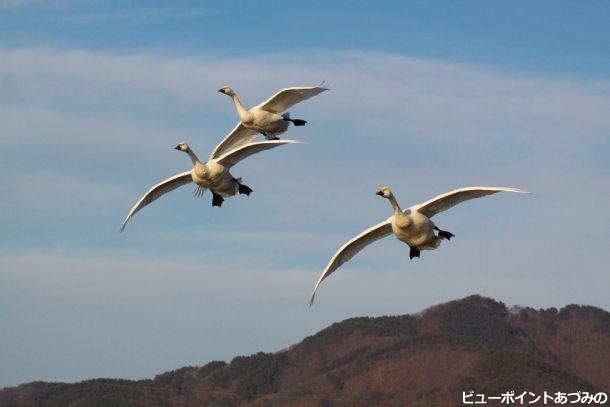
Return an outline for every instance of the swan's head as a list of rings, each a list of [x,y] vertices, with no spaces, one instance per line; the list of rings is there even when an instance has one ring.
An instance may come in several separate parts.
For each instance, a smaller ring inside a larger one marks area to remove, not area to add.
[[[385,198],[391,198],[389,197],[393,194],[392,193],[388,187],[383,187],[375,194]]]
[[[229,96],[234,96],[235,94],[233,90],[229,87],[228,86],[224,86],[217,90],[221,93],[225,94]]]
[[[183,151],[187,151],[189,147],[187,143],[185,142],[181,142],[174,148],[177,150]]]

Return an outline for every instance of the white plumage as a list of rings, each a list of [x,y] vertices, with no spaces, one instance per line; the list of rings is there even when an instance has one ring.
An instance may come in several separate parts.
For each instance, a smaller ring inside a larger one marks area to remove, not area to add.
[[[249,109],[245,108],[234,91],[230,87],[224,86],[218,91],[231,97],[237,110],[240,120],[238,124],[227,138],[225,139],[227,148],[231,148],[251,141],[258,133],[262,134],[268,139],[277,139],[277,136],[285,132],[291,122],[296,126],[304,125],[306,121],[299,119],[292,119],[289,113],[282,113],[294,105],[328,90],[322,83],[319,87],[292,87],[283,89],[262,103]]]
[[[286,144],[299,143],[293,140],[273,140],[247,144],[223,153],[222,155],[215,154],[219,150],[218,146],[207,162],[202,163],[186,143],[181,143],[175,148],[187,153],[193,162],[192,169],[176,175],[161,182],[152,187],[132,208],[125,219],[120,229],[121,233],[125,228],[127,222],[141,209],[163,195],[179,187],[193,182],[198,186],[195,195],[202,196],[206,189],[210,189],[213,194],[213,206],[221,206],[224,197],[232,196],[238,193],[249,195],[252,190],[241,183],[241,179],[234,178],[229,169],[242,160],[254,154]]]
[[[394,234],[396,238],[411,246],[411,257],[419,257],[419,250],[432,250],[438,247],[443,238],[450,239],[453,235],[437,228],[430,218],[435,215],[467,200],[473,199],[500,192],[529,193],[520,189],[501,187],[482,187],[478,186],[457,189],[437,196],[421,204],[415,205],[403,211],[400,207],[391,191],[386,187],[382,188],[377,194],[390,200],[395,213],[387,219],[367,229],[343,245],[333,256],[317,281],[310,299],[310,305],[313,304],[316,292],[323,280],[368,245],[384,237]],[[437,236],[434,232],[436,229],[439,233]]]

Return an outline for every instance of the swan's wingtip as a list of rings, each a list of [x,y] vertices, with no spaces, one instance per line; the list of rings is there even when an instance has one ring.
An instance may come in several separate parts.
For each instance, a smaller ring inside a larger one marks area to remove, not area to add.
[[[129,215],[124,221],[121,226],[119,230],[119,233],[123,233],[123,232],[125,229],[127,224],[130,219]]]
[[[320,282],[318,282],[315,287],[310,297],[309,304],[310,307],[312,307],[314,303],[315,298],[317,291],[318,287],[319,289]]]
[[[533,192],[527,191],[519,188],[511,187],[506,187],[502,186],[504,187],[494,187],[493,189],[500,192],[511,192],[516,193],[533,194]]]
[[[277,139],[275,140],[267,140],[259,141],[249,144],[250,145],[255,145],[274,144],[282,145],[285,144],[305,144],[304,142],[296,140],[284,139]]]

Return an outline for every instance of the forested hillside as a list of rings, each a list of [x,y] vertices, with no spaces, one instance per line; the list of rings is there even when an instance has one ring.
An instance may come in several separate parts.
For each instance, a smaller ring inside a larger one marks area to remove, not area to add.
[[[610,392],[610,313],[594,307],[573,305],[560,309],[535,310],[531,308],[507,309],[503,303],[479,296],[469,297],[432,307],[416,315],[353,318],[334,324],[284,351],[272,354],[261,353],[236,357],[229,363],[218,361],[195,367],[185,367],[161,374],[150,380],[133,381],[113,379],[90,380],[73,384],[35,382],[0,391],[0,406],[116,406],[139,405],[149,406],[178,405],[192,406],[277,405],[307,406],[312,405],[373,405],[377,404],[434,406],[461,404],[463,391],[471,390],[488,395],[498,395],[510,390],[538,393],[562,391]]]

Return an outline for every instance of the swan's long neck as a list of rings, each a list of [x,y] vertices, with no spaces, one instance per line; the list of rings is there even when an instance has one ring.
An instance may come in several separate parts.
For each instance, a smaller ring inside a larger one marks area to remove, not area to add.
[[[236,107],[239,116],[242,121],[247,120],[248,114],[248,112],[244,107],[236,94],[232,94],[231,97]]]
[[[396,199],[393,194],[388,198],[394,210],[395,215],[396,214],[401,213],[399,214],[403,214],[402,210],[399,205]]]
[[[188,154],[190,158],[193,163],[193,165],[195,165],[200,162],[198,158],[193,151],[189,148],[186,149],[186,153]]]

